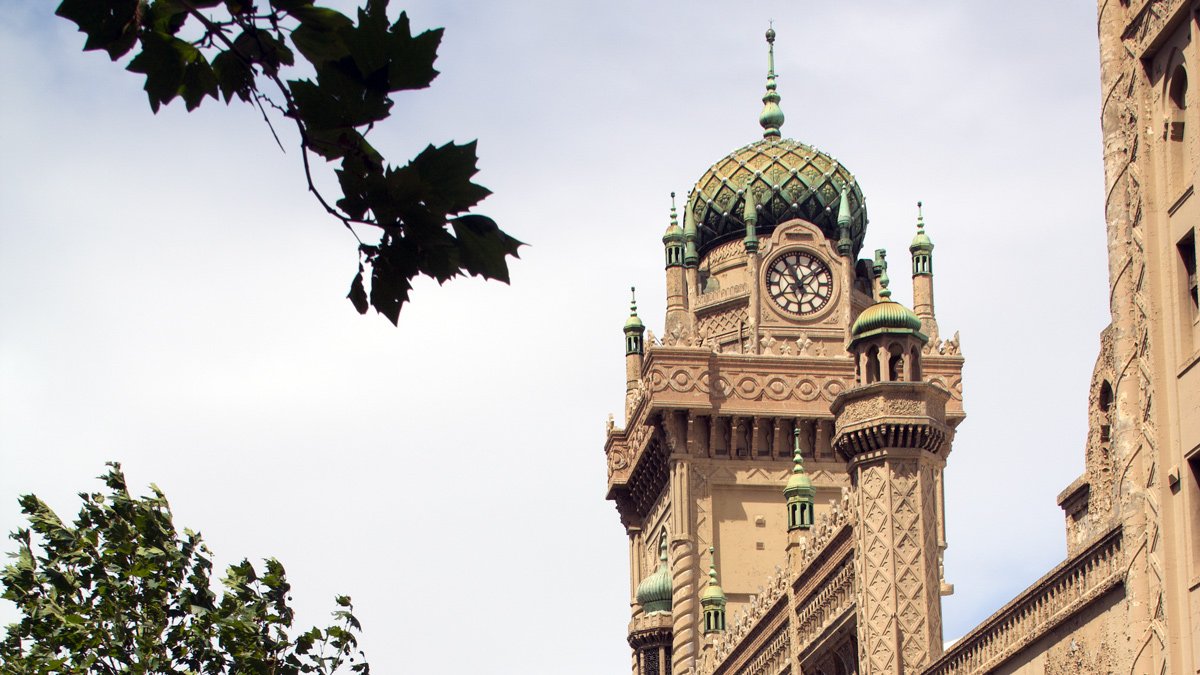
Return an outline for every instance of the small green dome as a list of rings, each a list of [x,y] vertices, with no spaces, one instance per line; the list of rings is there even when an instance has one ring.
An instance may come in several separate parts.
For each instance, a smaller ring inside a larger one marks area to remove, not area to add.
[[[862,337],[869,333],[884,332],[914,333],[920,334],[921,322],[914,312],[901,304],[886,298],[868,307],[858,316],[853,325],[851,331],[854,337]]]
[[[671,612],[672,586],[667,563],[667,554],[666,539],[664,534],[660,544],[660,564],[657,570],[642,581],[636,589],[636,600],[645,613]]]
[[[800,472],[793,473],[789,479],[785,487],[785,495],[790,493],[804,491],[812,491],[815,489],[808,474],[801,469]]]
[[[811,496],[815,494],[815,489],[811,480],[804,468],[798,428],[794,432],[794,444],[793,471],[784,489],[785,497],[799,494]]]
[[[635,288],[631,287],[631,304],[630,309],[631,313],[624,325],[623,329],[625,333],[638,332],[644,331],[644,325],[637,314],[636,298],[635,293]]]
[[[914,253],[921,252],[931,252],[935,246],[925,231],[922,210],[922,202],[917,202],[918,208],[917,233],[914,237],[910,246],[910,252]]]
[[[714,558],[710,562],[709,579],[708,583],[701,594],[700,598],[702,606],[724,606],[726,603],[726,597],[718,581]],[[710,546],[710,556],[714,554],[714,549]]]

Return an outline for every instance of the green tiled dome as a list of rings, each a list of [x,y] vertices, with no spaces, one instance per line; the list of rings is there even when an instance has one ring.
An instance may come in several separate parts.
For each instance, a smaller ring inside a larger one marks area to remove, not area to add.
[[[757,231],[761,235],[769,234],[777,224],[796,218],[807,220],[819,226],[826,236],[835,241],[840,237],[837,220],[840,196],[843,187],[847,187],[850,210],[849,235],[854,256],[860,250],[865,236],[867,219],[864,197],[853,175],[837,161],[820,150],[790,139],[768,137],[733,152],[713,165],[697,182],[686,207],[698,230],[697,246],[701,257],[719,243],[745,236],[744,193],[748,179],[754,193],[758,211]]]

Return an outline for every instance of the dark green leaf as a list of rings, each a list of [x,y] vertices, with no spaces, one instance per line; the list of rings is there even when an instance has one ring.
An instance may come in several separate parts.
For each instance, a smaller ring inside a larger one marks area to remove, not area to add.
[[[195,47],[184,41],[169,35],[157,32],[145,32],[141,38],[142,51],[131,61],[127,68],[131,71],[146,74],[146,81],[144,87],[148,95],[152,109],[157,112],[160,104],[167,103],[181,93],[187,68],[194,60],[203,58]],[[193,76],[198,86],[202,85],[207,86],[206,78]],[[211,83],[212,95],[216,94],[215,77]]]
[[[254,88],[254,75],[252,70],[240,59],[236,53],[227,50],[219,53],[212,61],[212,68],[224,99],[228,103],[234,95],[244,101],[250,101],[252,92]]]
[[[468,273],[490,279],[494,279],[509,283],[509,274],[505,258],[509,256],[519,258],[518,250],[522,243],[500,230],[492,219],[481,215],[464,215],[451,221],[458,242],[462,266]]]
[[[218,80],[212,68],[202,54],[197,54],[196,58],[186,66],[180,92],[188,111],[192,110],[199,106],[205,96],[210,96],[214,99],[218,99]]]
[[[368,300],[363,281],[363,268],[360,264],[359,270],[352,282],[348,297],[359,314],[365,314],[368,309]]]
[[[448,215],[465,212],[491,193],[485,188],[470,181],[477,171],[476,143],[473,141],[464,145],[447,144],[437,148],[431,145],[424,150],[411,162],[411,166],[420,174],[421,178],[430,188],[425,200],[431,210]]]
[[[87,37],[83,50],[105,50],[114,61],[128,52],[136,42],[138,27],[138,0],[111,0],[104,2],[93,0],[64,0],[54,12],[59,16],[74,22]]]

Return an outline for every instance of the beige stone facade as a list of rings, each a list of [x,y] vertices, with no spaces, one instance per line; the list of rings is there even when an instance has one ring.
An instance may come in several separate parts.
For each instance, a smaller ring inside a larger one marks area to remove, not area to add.
[[[627,325],[627,399],[623,429],[610,422],[607,440],[608,491],[629,537],[631,616],[628,635],[634,675],[922,673],[1200,673],[1200,312],[1196,264],[1200,202],[1193,189],[1200,162],[1200,101],[1187,79],[1200,68],[1200,2],[1101,0],[1099,22],[1112,324],[1103,331],[1091,388],[1085,472],[1058,496],[1066,521],[1068,558],[944,651],[940,597],[952,591],[941,575],[945,537],[942,477],[964,409],[959,338],[941,339],[934,304],[933,248],[921,229],[910,252],[915,314],[889,301],[888,278],[901,276],[883,255],[859,259],[866,219],[864,198],[849,171],[816,149],[783,138],[772,76],[764,100],[764,140],[735,151],[702,176],[666,236],[666,334],[655,338],[634,315]],[[801,472],[814,491],[815,519],[802,522],[785,509],[783,490]],[[719,631],[702,613],[724,611]]]

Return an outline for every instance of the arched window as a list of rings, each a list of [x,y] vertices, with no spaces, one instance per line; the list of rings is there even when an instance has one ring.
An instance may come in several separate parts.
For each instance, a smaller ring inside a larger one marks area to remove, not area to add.
[[[922,380],[921,363],[921,353],[919,347],[913,347],[910,351],[909,357],[911,366],[911,375],[912,381],[918,382]]]
[[[881,378],[879,356],[879,348],[873,345],[866,353],[867,358],[865,378],[866,378],[865,384],[871,384],[880,381]]]

